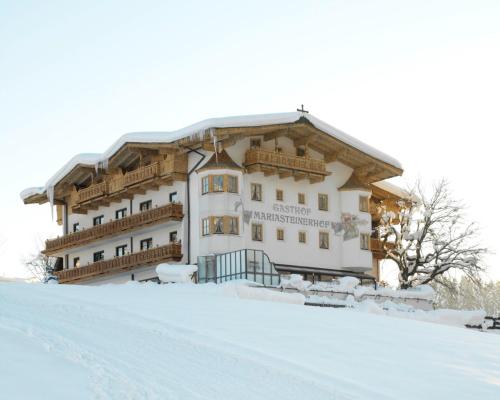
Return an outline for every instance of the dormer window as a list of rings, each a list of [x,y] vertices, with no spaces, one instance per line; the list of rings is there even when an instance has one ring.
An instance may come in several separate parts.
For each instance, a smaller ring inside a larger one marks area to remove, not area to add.
[[[296,150],[296,155],[300,157],[305,157],[306,153],[306,151],[304,147],[297,147]]]

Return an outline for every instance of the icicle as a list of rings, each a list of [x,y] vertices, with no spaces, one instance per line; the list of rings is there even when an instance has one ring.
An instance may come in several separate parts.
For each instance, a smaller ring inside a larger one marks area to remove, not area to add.
[[[54,200],[54,185],[48,185],[46,189],[47,195],[47,197],[49,201],[51,212],[51,218],[53,221],[54,212],[53,214]]]

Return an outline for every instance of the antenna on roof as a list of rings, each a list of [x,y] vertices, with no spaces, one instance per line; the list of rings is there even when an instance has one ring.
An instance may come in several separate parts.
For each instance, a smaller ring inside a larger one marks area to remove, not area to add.
[[[302,104],[301,103],[301,107],[299,110],[297,107],[297,111],[300,112],[304,113],[308,113],[310,112],[304,109],[304,105]]]

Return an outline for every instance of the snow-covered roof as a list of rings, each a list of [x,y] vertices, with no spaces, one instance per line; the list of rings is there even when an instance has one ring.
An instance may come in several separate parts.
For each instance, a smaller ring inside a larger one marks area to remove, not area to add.
[[[137,132],[124,134],[117,140],[102,154],[78,154],[69,161],[48,180],[44,188],[50,202],[54,186],[74,168],[79,165],[91,166],[106,165],[108,160],[126,143],[172,143],[183,138],[200,137],[216,128],[251,127],[293,123],[298,121],[301,117],[307,119],[313,126],[346,144],[362,152],[397,168],[402,169],[401,163],[394,158],[372,147],[341,131],[308,113],[298,112],[281,113],[240,116],[207,119],[175,131],[167,132]],[[34,194],[34,189],[30,188],[21,192],[21,198],[25,200]],[[39,191],[42,188],[35,188]],[[36,194],[43,194],[38,192]]]

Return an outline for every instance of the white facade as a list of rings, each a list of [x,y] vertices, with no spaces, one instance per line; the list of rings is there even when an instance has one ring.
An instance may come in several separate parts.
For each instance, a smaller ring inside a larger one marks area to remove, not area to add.
[[[372,252],[361,248],[359,235],[346,240],[342,232],[336,232],[333,227],[341,222],[344,213],[357,217],[359,233],[371,234],[371,217],[369,213],[359,211],[359,196],[370,196],[370,191],[357,190],[341,191],[337,190],[350,178],[353,169],[339,162],[333,162],[326,165],[329,174],[322,182],[312,183],[307,179],[297,181],[292,177],[280,179],[278,175],[265,176],[262,172],[246,173],[243,168],[203,168],[214,152],[202,150],[188,154],[188,171],[191,171],[187,181],[176,181],[171,185],[160,186],[158,190],[149,190],[144,194],[135,194],[132,199],[127,199],[91,210],[86,214],[69,214],[64,224],[64,232],[72,232],[74,224],[79,224],[79,229],[87,229],[93,226],[95,216],[103,216],[103,223],[116,219],[116,210],[125,209],[127,215],[138,213],[142,202],[151,201],[153,208],[168,204],[172,199],[183,204],[184,216],[183,221],[163,223],[131,231],[109,239],[99,240],[87,245],[63,251],[56,255],[64,259],[64,268],[73,268],[76,258],[82,266],[94,263],[94,253],[104,251],[104,260],[115,258],[117,246],[126,246],[126,253],[139,251],[141,240],[151,238],[154,247],[166,245],[170,242],[172,232],[176,232],[176,238],[181,241],[183,258],[179,263],[194,264],[199,256],[249,249],[263,250],[275,264],[317,268],[366,272],[372,270]],[[237,193],[221,192],[203,194],[201,182],[206,175],[225,175],[237,176],[238,184]],[[238,234],[202,234],[202,219],[217,216],[238,217]],[[154,267],[144,267],[117,274],[91,279],[88,283],[124,282],[133,278],[139,280],[155,277]],[[243,138],[225,150],[235,163],[242,166],[252,138]],[[296,149],[292,141],[284,136],[275,141],[262,141],[262,149],[273,150],[278,145],[284,153],[295,154]],[[260,184],[262,188],[262,201],[251,200],[251,184]],[[255,240],[252,236],[252,224],[262,224],[262,241]],[[318,203],[318,194],[328,195],[328,210],[319,210]],[[320,231],[328,235],[328,248],[320,248]],[[276,200],[276,190],[282,190],[284,200]],[[299,192],[305,196],[305,204],[298,204]],[[309,157],[321,159],[321,155],[310,150]],[[283,229],[283,240],[278,240],[277,229]],[[305,236],[305,242],[299,242],[299,232]],[[200,164],[201,153],[206,156]],[[190,196],[188,200],[188,183]]]

